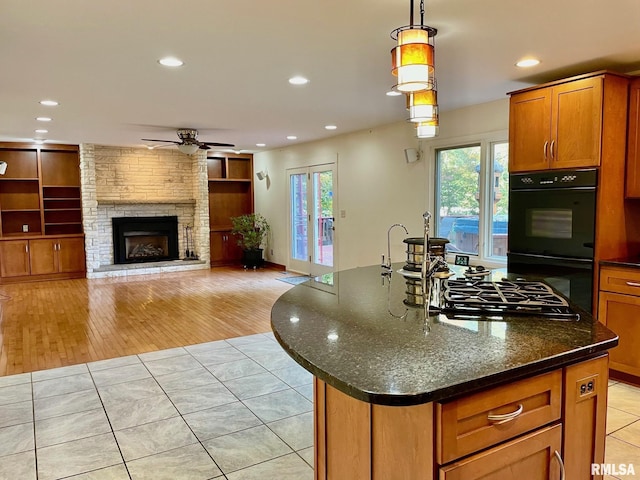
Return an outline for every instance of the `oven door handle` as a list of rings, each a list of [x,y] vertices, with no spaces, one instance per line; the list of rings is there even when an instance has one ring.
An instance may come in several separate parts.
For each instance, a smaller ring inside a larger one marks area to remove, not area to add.
[[[557,260],[570,262],[575,263],[593,264],[593,259],[587,258],[578,258],[549,255],[536,254],[517,252],[519,251],[509,251],[508,254],[512,254],[524,257],[546,259]]]

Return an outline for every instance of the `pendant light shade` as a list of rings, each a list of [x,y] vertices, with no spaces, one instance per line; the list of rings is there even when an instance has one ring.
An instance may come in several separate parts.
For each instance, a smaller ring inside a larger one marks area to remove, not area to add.
[[[391,50],[392,61],[392,72],[397,78],[397,84],[393,87],[400,92],[411,92],[433,88],[434,70],[434,46],[431,41],[435,35],[435,29],[424,26],[407,26],[398,29],[392,33],[392,37],[397,36],[398,45]]]
[[[415,122],[428,122],[436,120],[438,116],[437,95],[437,90],[435,88],[428,90],[423,90],[407,94],[407,108],[409,112],[410,121]]]
[[[417,138],[432,138],[438,136],[439,127],[439,123],[437,119],[430,121],[417,123]]]

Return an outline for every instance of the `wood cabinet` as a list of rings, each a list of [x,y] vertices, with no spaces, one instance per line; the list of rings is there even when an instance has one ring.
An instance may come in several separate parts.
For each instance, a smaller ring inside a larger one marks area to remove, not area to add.
[[[436,402],[404,407],[370,404],[348,396],[314,376],[315,452],[315,480],[370,480],[374,479],[397,480],[482,480],[561,479],[561,469],[566,470],[566,478],[585,480],[603,477],[591,476],[591,463],[604,463],[606,404],[608,380],[608,356],[604,355],[528,378],[505,384],[447,402]]]
[[[612,370],[640,378],[640,270],[631,268],[601,266],[599,300],[598,319],[619,336],[619,345],[610,351],[610,366]]]
[[[513,438],[521,434],[560,419],[562,402],[562,372],[557,370],[553,372],[492,389],[436,406],[436,417],[437,459],[439,464],[445,464],[473,452],[481,450],[503,441]]]
[[[612,115],[608,113],[608,104],[622,101],[626,104],[626,87],[627,79],[611,73],[596,72],[511,93],[509,127],[509,172],[517,172],[565,168],[596,167],[601,164],[603,135],[613,128],[621,131],[616,134],[625,136],[624,126],[611,124],[614,120]],[[615,84],[620,82],[624,83],[624,89]]]
[[[30,275],[30,267],[29,240],[11,240],[0,242],[0,273],[3,278],[21,277]]]
[[[626,194],[627,198],[640,198],[640,78],[634,80],[630,83],[629,100],[628,127],[628,138],[626,172]]]
[[[214,231],[210,232],[211,265],[218,265],[239,262],[242,257],[242,250],[238,245],[235,237],[230,230],[225,231]]]
[[[69,238],[58,238],[30,240],[31,270],[32,275],[63,273],[82,272],[85,266],[84,242],[82,238],[74,237]]]
[[[439,480],[561,480],[561,463],[562,425],[556,424],[516,439],[505,444],[444,467],[440,471]]]
[[[57,238],[43,238],[0,241],[0,272],[3,278],[12,281],[21,280],[54,279],[84,276],[85,270],[85,262],[84,239],[80,237],[59,237]]]
[[[207,159],[207,164],[209,199],[209,211],[211,251],[211,266],[237,263],[241,260],[242,253],[231,234],[231,218],[237,216],[253,212],[253,167],[252,155],[247,155],[220,153],[210,153]]]
[[[84,276],[85,270],[84,239],[82,225],[81,192],[78,147],[73,145],[54,145],[36,146],[29,144],[0,143],[0,160],[7,163],[6,173],[0,177],[0,271],[3,282]]]

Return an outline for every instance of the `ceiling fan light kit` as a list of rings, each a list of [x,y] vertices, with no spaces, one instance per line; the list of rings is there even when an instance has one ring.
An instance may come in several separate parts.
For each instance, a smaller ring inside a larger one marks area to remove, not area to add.
[[[177,147],[179,151],[185,154],[190,155],[195,153],[200,147],[196,144],[179,144]]]

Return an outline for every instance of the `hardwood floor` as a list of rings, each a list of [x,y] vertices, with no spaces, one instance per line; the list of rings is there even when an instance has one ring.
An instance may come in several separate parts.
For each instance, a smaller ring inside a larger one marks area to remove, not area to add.
[[[238,267],[221,267],[210,270],[106,279],[83,279],[4,285],[0,286],[0,376],[28,372],[240,336],[270,331],[270,310],[277,298],[293,286],[277,280],[284,272],[267,269],[246,271]]]

